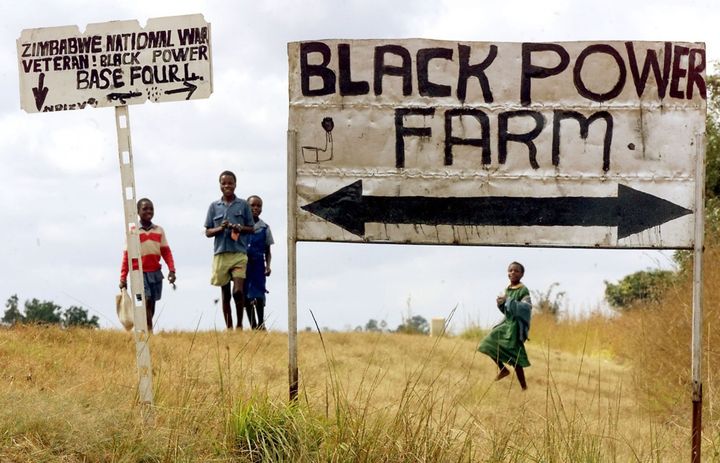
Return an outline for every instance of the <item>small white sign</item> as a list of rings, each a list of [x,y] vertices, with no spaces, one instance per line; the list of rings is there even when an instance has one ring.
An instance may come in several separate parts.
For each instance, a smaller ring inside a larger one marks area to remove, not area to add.
[[[210,26],[200,14],[183,16],[151,18],[143,29],[136,20],[89,24],[83,34],[76,25],[23,30],[17,44],[21,107],[28,113],[82,109],[88,107],[111,107],[130,104],[140,104],[146,101],[161,102],[207,98],[212,92]]]

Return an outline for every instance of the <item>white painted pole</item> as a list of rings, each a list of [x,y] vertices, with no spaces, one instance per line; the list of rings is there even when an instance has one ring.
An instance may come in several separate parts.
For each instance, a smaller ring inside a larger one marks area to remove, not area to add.
[[[703,275],[702,271],[703,261],[705,220],[704,202],[705,198],[705,133],[697,135],[695,139],[696,147],[696,178],[695,201],[695,227],[693,265],[693,306],[692,329],[692,400],[693,404],[692,423],[692,463],[701,463],[702,412],[702,379],[701,375],[702,355],[703,295]]]
[[[124,105],[115,107],[115,111],[119,159],[123,198],[125,230],[126,234],[131,295],[134,305],[134,327],[133,332],[136,349],[136,358],[139,380],[139,398],[146,424],[153,422],[153,394],[151,361],[148,338],[142,264],[138,228],[137,202],[135,184],[132,149],[128,107]],[[137,269],[133,269],[135,263],[137,263]]]
[[[287,131],[287,238],[288,278],[288,332],[289,354],[289,396],[291,401],[297,399],[299,381],[298,374],[297,321],[297,288],[296,245],[297,227],[296,214],[296,173],[297,151],[297,131]]]

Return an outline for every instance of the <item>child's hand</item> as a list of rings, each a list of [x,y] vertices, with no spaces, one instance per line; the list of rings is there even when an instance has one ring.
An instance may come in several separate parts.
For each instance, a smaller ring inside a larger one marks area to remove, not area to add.
[[[175,272],[170,271],[168,275],[168,281],[170,284],[174,284],[176,280],[176,276]]]
[[[119,288],[122,289],[127,288],[127,281],[125,280],[121,280],[119,284]]]
[[[265,276],[270,276],[271,272],[271,269],[269,265],[266,265],[265,270]]]
[[[496,301],[497,304],[500,305],[504,305],[506,301],[506,296],[504,295],[499,295],[501,296],[497,296]]]

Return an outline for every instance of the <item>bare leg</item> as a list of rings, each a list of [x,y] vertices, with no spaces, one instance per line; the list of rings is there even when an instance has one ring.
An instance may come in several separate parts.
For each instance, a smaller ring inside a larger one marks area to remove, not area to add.
[[[243,320],[244,298],[243,290],[244,282],[244,278],[233,278],[233,287],[232,296],[235,303],[237,318],[237,328],[242,330],[243,326]]]
[[[500,361],[499,360],[495,360],[496,363],[498,367],[498,373],[495,379],[495,381],[501,380],[503,378],[509,375],[510,373],[506,366]]]
[[[255,314],[255,310],[257,303],[257,298],[251,298],[251,299],[245,298],[245,310],[249,319],[251,328],[253,330],[257,329],[258,324],[257,319]]]
[[[146,299],[146,317],[148,333],[152,333],[153,329],[153,320],[155,309],[155,300],[151,299]]]
[[[265,302],[261,299],[257,299],[255,306],[257,321],[257,325],[259,330],[266,330],[264,319],[264,310]]]
[[[233,325],[230,301],[231,299],[230,284],[229,282],[221,287],[222,304],[223,316],[228,330],[232,329]]]
[[[524,369],[520,366],[516,366],[515,368],[515,372],[519,383],[522,389],[525,390],[527,389],[527,385],[524,373]]]

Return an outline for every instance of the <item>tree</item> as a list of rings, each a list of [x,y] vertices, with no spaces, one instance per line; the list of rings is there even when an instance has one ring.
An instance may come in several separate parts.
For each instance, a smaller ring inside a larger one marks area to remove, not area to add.
[[[404,320],[402,324],[398,326],[396,332],[400,333],[411,334],[428,334],[430,329],[428,321],[423,317],[419,315],[416,315]]]
[[[25,300],[25,320],[27,323],[48,324],[61,324],[61,307],[51,301],[40,301],[34,297],[32,300]]]
[[[88,312],[83,308],[75,306],[71,306],[63,312],[62,321],[63,326],[68,327],[82,327],[99,328],[99,319],[96,315],[88,319]]]
[[[378,321],[374,319],[370,319],[366,324],[364,330],[370,332],[376,332],[381,331],[378,325]]]
[[[707,103],[706,132],[706,184],[705,182],[706,196],[708,199],[720,197],[720,75],[711,75],[707,77],[707,88],[708,92]]]
[[[705,193],[706,197],[705,206],[706,236],[711,238],[720,235],[720,74],[707,76],[707,105],[706,128],[705,177]],[[677,250],[673,257],[678,266],[681,273],[691,272],[693,251],[685,250]]]
[[[613,307],[617,309],[624,310],[631,308],[633,304],[647,302],[658,301],[675,280],[676,273],[666,270],[651,270],[649,271],[639,271],[626,276],[616,284],[605,281],[605,297],[608,303]]]
[[[560,284],[554,281],[544,293],[537,291],[533,291],[533,310],[536,310],[540,313],[546,313],[552,315],[555,319],[559,316],[561,311],[563,300],[566,294],[563,290],[553,294],[553,292]]]
[[[99,328],[99,318],[96,316],[89,317],[87,310],[77,306],[71,306],[67,309],[63,311],[61,307],[51,301],[39,301],[38,299],[26,300],[24,304],[24,315],[19,309],[19,300],[16,294],[7,299],[6,305],[7,309],[4,314],[1,320],[3,324],[13,325],[26,323],[49,324],[53,324],[60,325],[64,327],[80,327]]]
[[[18,323],[23,323],[25,318],[18,308],[18,296],[15,294],[7,300],[5,305],[7,309],[4,314],[1,321],[5,324],[14,325]]]

